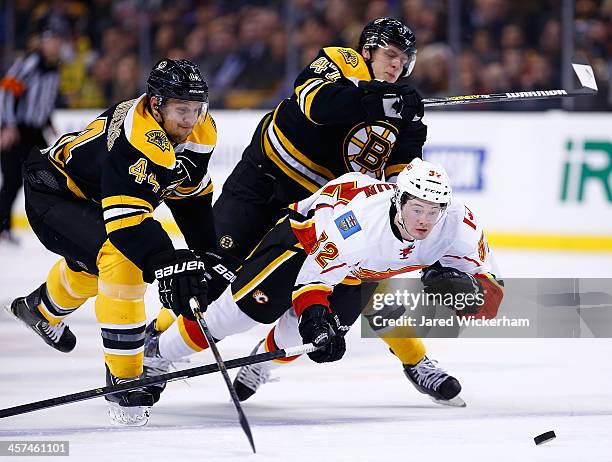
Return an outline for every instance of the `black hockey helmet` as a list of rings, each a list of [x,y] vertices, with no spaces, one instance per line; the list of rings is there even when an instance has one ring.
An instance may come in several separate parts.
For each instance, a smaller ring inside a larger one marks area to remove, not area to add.
[[[161,59],[153,68],[147,80],[147,93],[149,97],[155,96],[163,98],[171,98],[208,103],[208,86],[197,65],[190,61],[183,59],[179,60],[167,59]]]
[[[409,56],[408,63],[404,66],[404,72],[402,76],[407,76],[412,72],[416,59],[416,47],[415,36],[411,29],[397,19],[386,17],[378,18],[368,23],[364,28],[360,36],[358,47],[359,53],[364,49],[369,49],[378,47],[384,48],[389,45],[393,45]]]

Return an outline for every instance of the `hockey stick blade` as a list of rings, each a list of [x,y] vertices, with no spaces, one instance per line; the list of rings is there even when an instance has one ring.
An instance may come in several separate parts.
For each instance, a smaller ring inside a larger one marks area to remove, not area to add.
[[[8,408],[0,409],[0,418],[10,417],[40,410],[100,397],[119,392],[131,390],[164,382],[169,382],[182,380],[203,375],[219,372],[219,366],[215,363],[168,373],[111,386],[107,386],[29,403]],[[231,369],[272,360],[305,354],[315,351],[317,349],[311,343],[290,348],[238,358],[225,362],[226,369]]]
[[[225,364],[216,345],[215,340],[209,330],[198,302],[196,298],[192,297],[189,302],[190,307],[195,317],[196,321],[206,340],[213,355],[230,394],[231,399],[233,403],[239,418],[239,422],[243,430],[247,437],[253,452],[256,453],[254,442],[250,426],[241,406],[236,391],[230,378]]]
[[[598,89],[593,70],[591,66],[582,64],[572,63],[572,66],[583,88],[587,88],[594,91],[594,93],[597,93]]]
[[[431,98],[425,98],[422,100],[425,107],[486,103],[491,103],[507,101],[518,101],[555,98],[562,97],[570,97],[586,95],[597,95],[598,89],[591,66],[582,64],[574,64],[573,62],[572,66],[583,88],[572,90],[558,89],[523,91],[488,94],[467,95]]]

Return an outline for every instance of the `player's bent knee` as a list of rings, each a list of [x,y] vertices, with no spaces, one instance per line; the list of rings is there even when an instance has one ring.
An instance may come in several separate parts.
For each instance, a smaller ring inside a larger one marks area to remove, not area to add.
[[[65,259],[61,259],[53,266],[48,275],[47,280],[47,288],[49,295],[57,305],[65,309],[75,309],[82,305],[88,298],[96,295],[97,291],[97,277],[84,273],[75,272],[67,266]]]

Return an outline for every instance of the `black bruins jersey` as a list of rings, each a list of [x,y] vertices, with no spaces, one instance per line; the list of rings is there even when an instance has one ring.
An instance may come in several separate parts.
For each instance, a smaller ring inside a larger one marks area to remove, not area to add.
[[[427,127],[421,122],[408,122],[397,119],[363,122],[368,118],[361,103],[363,92],[357,85],[360,80],[372,80],[372,75],[362,56],[351,48],[329,47],[321,50],[315,60],[301,72],[294,83],[295,91],[291,97],[282,101],[263,125],[262,148],[267,157],[290,178],[312,193],[328,182],[347,172],[360,172],[377,179],[387,179],[400,172],[413,158],[422,156],[422,147],[426,139]]]
[[[54,145],[44,151],[53,167],[54,174],[68,194],[100,204],[107,233],[111,242],[140,269],[147,270],[147,260],[156,253],[174,248],[170,239],[157,220],[153,220],[152,213],[163,200],[168,205],[190,248],[202,251],[205,228],[212,225],[211,206],[213,189],[207,166],[216,143],[216,128],[211,115],[202,116],[185,142],[173,146],[165,133],[146,108],[146,95],[135,99],[121,102],[101,114],[82,131],[63,135]],[[214,246],[214,230],[211,237]]]

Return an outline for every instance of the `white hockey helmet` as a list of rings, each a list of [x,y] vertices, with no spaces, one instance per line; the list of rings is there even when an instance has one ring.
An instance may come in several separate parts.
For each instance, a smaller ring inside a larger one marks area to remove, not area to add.
[[[407,194],[416,198],[439,204],[444,207],[449,206],[451,199],[452,191],[447,173],[442,167],[423,160],[419,158],[415,158],[399,173],[396,184],[395,203],[397,210],[401,210],[402,197]]]

